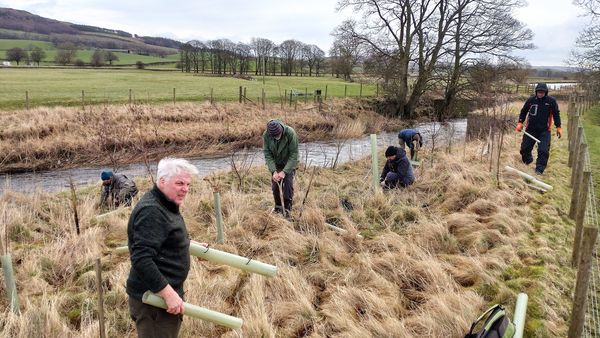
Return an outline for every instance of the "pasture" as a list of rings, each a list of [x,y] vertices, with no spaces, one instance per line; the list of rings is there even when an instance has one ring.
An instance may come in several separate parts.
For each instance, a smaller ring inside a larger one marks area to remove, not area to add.
[[[264,88],[267,102],[280,102],[281,98],[292,89],[304,94],[306,90],[311,94],[317,89],[321,89],[324,96],[327,87],[327,97],[339,97],[348,96],[357,97],[361,95],[361,83],[349,83],[329,76],[317,77],[302,77],[266,76],[264,87],[261,77],[256,77],[251,80],[229,77],[208,76],[172,71],[160,71],[129,69],[58,69],[36,68],[0,68],[0,109],[20,109],[26,107],[26,92],[28,92],[29,106],[81,106],[83,89],[86,104],[111,103],[129,103],[129,90],[132,89],[132,100],[141,103],[150,103],[172,101],[174,87],[177,101],[204,101],[210,99],[212,89],[214,101],[237,101],[239,97],[239,86],[246,87],[246,97],[255,102],[260,97]],[[362,96],[374,96],[378,92],[374,84],[362,84]],[[298,99],[303,103],[303,98]]]

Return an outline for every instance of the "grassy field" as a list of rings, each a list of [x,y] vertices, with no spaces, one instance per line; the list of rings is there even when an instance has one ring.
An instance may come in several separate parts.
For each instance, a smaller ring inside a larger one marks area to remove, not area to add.
[[[173,88],[176,88],[176,99],[183,101],[203,101],[209,99],[212,87],[215,100],[224,101],[238,101],[240,85],[247,88],[247,97],[253,101],[262,95],[260,91],[264,88],[267,99],[272,102],[280,102],[280,96],[292,89],[303,92],[307,89],[310,94],[316,89],[322,89],[323,96],[327,85],[327,97],[342,97],[347,86],[347,96],[359,96],[361,84],[357,83],[347,83],[331,77],[299,77],[267,76],[263,87],[261,76],[252,81],[229,77],[200,76],[189,73],[126,69],[121,70],[75,69],[1,68],[0,73],[0,109],[17,109],[25,107],[25,92],[28,91],[30,106],[81,105],[81,93],[84,89],[86,103],[119,103],[128,102],[130,89],[135,100],[142,102],[158,102],[171,101],[173,97]],[[363,85],[362,96],[374,96],[376,92],[375,85]]]
[[[46,56],[42,61],[40,65],[55,65],[54,61],[57,53],[57,51],[53,44],[49,42],[30,40],[20,40],[0,39],[0,59],[6,59],[6,50],[16,47],[18,47],[29,50],[33,47],[40,47],[45,50]],[[179,54],[172,54],[163,58],[156,56],[141,55],[121,52],[113,52],[120,59],[116,61],[113,61],[113,65],[134,65],[137,61],[141,61],[145,63],[150,63],[172,61],[173,63],[172,68],[174,68],[174,63],[179,60]],[[94,49],[78,49],[73,61],[79,59],[87,63],[89,63],[94,52]]]
[[[596,202],[600,204],[600,126],[600,105],[596,105],[586,112],[583,118],[583,123],[588,144],[588,149],[592,166],[594,182],[597,200]]]
[[[234,173],[220,173],[203,182],[195,181],[182,210],[191,238],[209,243],[213,247],[278,266],[277,276],[267,278],[194,258],[186,285],[186,301],[244,319],[242,337],[463,337],[473,320],[490,304],[504,303],[511,317],[517,293],[525,291],[529,296],[525,337],[566,337],[575,273],[569,264],[573,223],[564,216],[568,203],[565,139],[557,141],[551,155],[551,164],[543,179],[557,188],[544,195],[531,191],[518,176],[503,175],[499,188],[480,151],[484,145],[476,140],[455,153],[438,152],[432,165],[427,147],[423,148],[423,160],[413,187],[387,193],[373,192],[368,177],[370,158],[342,165],[337,170],[318,168],[303,211],[296,207],[289,222],[268,212],[273,205],[267,170],[258,167],[244,176],[241,187]],[[115,255],[112,248],[126,244],[128,209],[96,220],[99,185],[77,189],[81,236],[75,233],[68,192],[53,194],[37,193],[29,195],[7,192],[0,196],[2,242],[12,256],[21,306],[20,317],[9,312],[6,294],[0,288],[0,306],[5,310],[0,317],[0,337],[88,337],[97,335],[98,319],[94,259],[102,258],[105,313],[109,337],[136,337],[134,326],[128,314],[125,284],[130,265],[127,255]],[[182,323],[181,337],[237,337],[236,332],[199,320],[187,318]],[[212,189],[220,188],[226,243],[217,245]],[[501,163],[531,171],[520,163],[517,138],[507,137]],[[309,186],[311,168],[299,168],[296,177],[296,205],[300,206]],[[152,182],[145,176],[135,179],[142,192],[150,188]],[[332,224],[349,231],[344,236],[334,233],[325,224]],[[384,161],[381,149],[378,163]]]

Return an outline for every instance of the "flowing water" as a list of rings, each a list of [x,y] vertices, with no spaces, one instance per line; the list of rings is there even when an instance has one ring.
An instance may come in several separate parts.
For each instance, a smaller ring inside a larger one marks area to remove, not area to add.
[[[69,187],[69,177],[72,177],[74,184],[78,186],[100,183],[100,172],[107,167],[91,166],[59,170],[54,170],[6,175],[0,175],[0,193],[6,190],[22,192],[33,192],[39,189],[48,192],[55,192]],[[337,156],[337,164],[360,159],[370,155],[371,149],[369,135],[357,139],[325,141],[301,143],[299,147],[299,160],[306,164],[331,167]],[[457,119],[442,123],[433,122],[418,124],[415,128],[419,130],[424,140],[423,148],[431,148],[432,137],[435,137],[437,148],[446,146],[451,139],[453,144],[464,141],[467,123],[465,119]],[[190,162],[198,167],[201,178],[218,171],[231,170],[231,155],[217,157],[189,158]],[[255,148],[238,153],[236,157],[238,161],[243,158],[254,166],[265,165],[261,148]],[[118,172],[126,175],[130,178],[147,175],[146,166],[141,162],[120,167]],[[377,135],[377,141],[379,149],[398,144],[397,132],[385,132]],[[154,176],[156,173],[156,161],[150,164]]]

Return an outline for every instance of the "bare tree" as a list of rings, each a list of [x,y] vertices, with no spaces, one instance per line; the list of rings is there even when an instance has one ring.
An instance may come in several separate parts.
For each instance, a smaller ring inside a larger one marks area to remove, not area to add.
[[[265,66],[268,60],[272,55],[275,45],[271,40],[263,38],[251,38],[250,46],[255,57],[256,66],[255,71],[255,75],[264,74],[266,71]]]
[[[362,53],[361,44],[361,40],[352,33],[355,22],[348,20],[334,30],[332,34],[335,38],[333,45],[330,50],[332,72],[338,77],[342,74],[344,80],[351,81],[353,68],[358,64]]]
[[[15,47],[6,51],[6,59],[10,61],[15,61],[19,66],[20,61],[26,59],[27,59],[27,51],[19,47]]]
[[[40,47],[35,46],[32,50],[31,49],[30,56],[31,60],[37,64],[39,66],[41,61],[46,57],[46,52]]]
[[[55,59],[56,63],[60,64],[61,65],[66,65],[72,63],[77,51],[76,46],[70,43],[66,43],[61,45],[57,47],[57,53]]]
[[[111,66],[113,61],[118,61],[119,59],[119,58],[116,54],[111,51],[107,51],[105,54],[105,60],[109,62],[109,63]]]
[[[279,46],[279,51],[282,58],[282,67],[281,72],[287,76],[291,76],[295,69],[295,63],[300,53],[301,42],[293,39],[282,41],[282,43]]]
[[[104,52],[101,50],[95,50],[90,59],[90,65],[93,67],[99,67],[104,66],[105,56],[104,57]]]

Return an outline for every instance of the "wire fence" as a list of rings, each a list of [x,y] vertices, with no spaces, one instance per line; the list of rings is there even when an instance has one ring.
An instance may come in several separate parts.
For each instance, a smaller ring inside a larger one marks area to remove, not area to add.
[[[598,216],[597,203],[593,181],[591,159],[587,148],[588,142],[580,118],[592,104],[582,97],[576,99],[571,97],[568,110],[569,123],[568,127],[569,145],[569,164],[572,168],[571,183],[572,191],[569,217],[575,220],[576,225],[572,261],[572,265],[578,269],[568,338],[583,337],[600,337],[600,306],[597,293],[600,292],[600,269],[597,252],[598,242]]]

